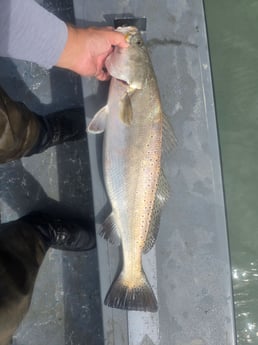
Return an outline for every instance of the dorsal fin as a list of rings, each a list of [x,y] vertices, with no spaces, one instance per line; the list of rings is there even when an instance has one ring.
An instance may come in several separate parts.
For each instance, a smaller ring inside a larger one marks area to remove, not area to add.
[[[153,207],[152,216],[150,224],[150,226],[146,239],[145,245],[143,251],[146,254],[154,245],[156,241],[158,235],[160,222],[161,212],[162,209],[169,197],[169,186],[162,170],[159,177],[159,180],[157,190]]]
[[[172,125],[171,125],[167,116],[168,115],[163,114],[163,119],[162,138],[163,136],[162,143],[162,149],[164,153],[171,151],[176,145],[177,142]]]

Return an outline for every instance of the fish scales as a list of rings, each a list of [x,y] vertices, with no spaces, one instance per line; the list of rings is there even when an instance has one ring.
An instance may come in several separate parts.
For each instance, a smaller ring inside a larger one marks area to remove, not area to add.
[[[154,227],[159,224],[160,211],[168,197],[167,185],[161,171],[162,137],[164,116],[161,106],[159,92],[153,68],[139,31],[135,27],[117,28],[125,35],[129,44],[129,48],[122,48],[116,47],[113,53],[107,58],[106,66],[112,78],[110,85],[107,105],[98,112],[88,126],[88,132],[99,133],[104,132],[103,155],[103,166],[105,185],[112,208],[112,212],[103,225],[101,233],[103,237],[112,242],[121,244],[123,256],[122,270],[114,280],[106,296],[105,304],[112,307],[130,310],[157,311],[157,301],[142,267],[142,253],[149,251],[155,242],[158,230]]]

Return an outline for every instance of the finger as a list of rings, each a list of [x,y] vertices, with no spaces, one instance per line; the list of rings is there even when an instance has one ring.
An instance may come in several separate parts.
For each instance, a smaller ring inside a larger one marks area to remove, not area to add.
[[[108,33],[109,35],[109,42],[114,46],[118,46],[122,48],[127,48],[129,45],[127,41],[126,40],[125,36],[121,33],[115,31]]]
[[[116,30],[111,26],[107,26],[103,28],[110,31],[112,31]]]
[[[98,80],[107,80],[111,77],[110,76],[104,64],[105,58],[106,57],[103,57],[98,61],[97,68],[95,76]]]
[[[109,73],[105,71],[101,71],[100,73],[96,75],[96,79],[100,80],[101,81],[106,81],[110,79],[111,77]]]
[[[108,72],[106,68],[105,63],[106,59],[113,50],[113,48],[111,48],[108,52],[99,56],[98,55],[96,66],[96,75],[98,75],[104,71],[105,73],[109,73]]]

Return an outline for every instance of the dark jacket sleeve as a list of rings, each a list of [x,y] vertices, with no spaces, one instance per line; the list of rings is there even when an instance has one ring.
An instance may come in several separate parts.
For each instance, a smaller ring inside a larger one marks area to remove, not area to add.
[[[67,28],[65,23],[49,12],[33,0],[1,0],[0,5],[0,56],[24,60],[36,63],[46,68],[51,68],[58,60],[64,48],[67,38]]]

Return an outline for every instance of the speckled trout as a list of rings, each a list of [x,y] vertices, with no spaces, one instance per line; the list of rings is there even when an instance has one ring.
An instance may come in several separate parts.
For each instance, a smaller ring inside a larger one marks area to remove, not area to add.
[[[164,137],[166,137],[167,147],[173,144],[173,134],[163,113],[156,79],[149,55],[140,33],[135,27],[121,27],[116,29],[124,34],[129,45],[127,48],[116,47],[113,52],[106,60],[106,67],[112,77],[109,90],[108,103],[94,117],[88,127],[88,131],[94,133],[104,132],[103,167],[106,190],[112,207],[112,212],[103,224],[101,235],[111,242],[122,244],[123,261],[121,272],[114,280],[105,299],[105,304],[111,307],[125,309],[155,312],[157,308],[157,300],[144,272],[142,264],[142,254],[148,252],[155,243],[159,227],[161,210],[168,197],[168,185],[161,168],[162,145],[164,147]]]

